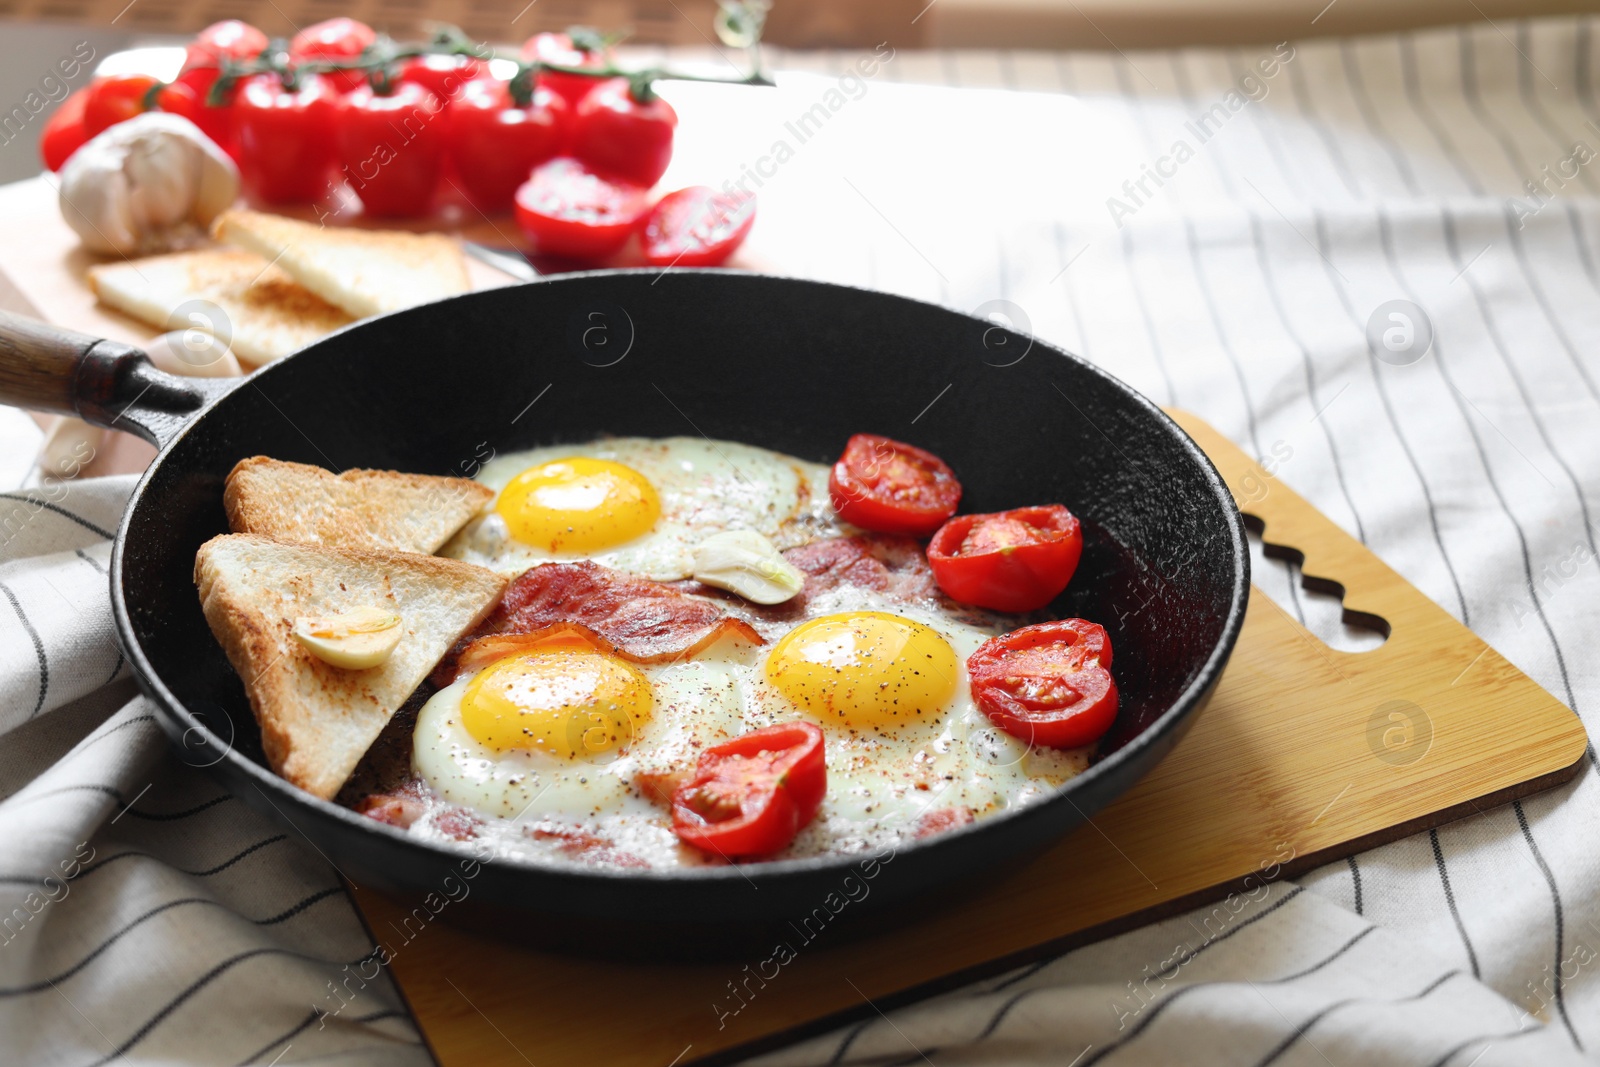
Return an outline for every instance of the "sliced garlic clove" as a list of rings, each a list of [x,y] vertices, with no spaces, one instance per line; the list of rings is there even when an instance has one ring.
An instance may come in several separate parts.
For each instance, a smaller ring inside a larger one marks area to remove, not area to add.
[[[752,530],[718,532],[707,539],[695,548],[693,578],[705,584],[732,592],[754,603],[772,605],[787,601],[799,593],[804,583],[804,575],[786,560],[766,537]]]
[[[322,618],[304,617],[296,620],[290,632],[312,655],[333,666],[353,670],[369,669],[385,662],[397,646],[403,634],[401,617],[391,610],[364,606],[339,614]]]

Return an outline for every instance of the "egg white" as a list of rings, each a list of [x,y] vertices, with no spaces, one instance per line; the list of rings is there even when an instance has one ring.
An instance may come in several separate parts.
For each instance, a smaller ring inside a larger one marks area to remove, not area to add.
[[[661,499],[661,515],[649,532],[601,553],[556,553],[515,540],[491,504],[441,550],[441,554],[509,573],[519,573],[542,561],[587,559],[619,570],[663,581],[690,577],[694,547],[711,535],[725,530],[754,529],[771,539],[781,549],[842,532],[828,499],[828,467],[745,444],[687,437],[663,438],[612,438],[584,444],[548,446],[499,456],[484,465],[476,480],[499,492],[522,471],[555,460],[579,456],[616,462],[636,470],[653,485]]]
[[[688,661],[640,667],[652,686],[653,712],[634,738],[614,752],[577,762],[523,750],[499,753],[478,742],[461,724],[460,699],[472,676],[463,677],[431,698],[420,712],[414,737],[413,768],[446,800],[507,821],[498,836],[515,852],[529,848],[520,828],[553,822],[593,832],[653,866],[703,863],[706,859],[672,835],[670,813],[641,794],[634,781],[639,772],[691,771],[703,749],[769,724],[798,720],[817,722],[824,734],[829,792],[817,817],[779,858],[872,848],[914,837],[921,816],[946,807],[966,808],[983,815],[1033,801],[1087,766],[1089,750],[1039,750],[996,729],[975,705],[963,670],[945,704],[897,727],[864,728],[815,719],[794,705],[765,678],[764,667],[771,648],[725,639]],[[994,631],[954,621],[931,608],[909,608],[868,591],[845,587],[828,594],[828,611],[887,611],[929,626],[950,642],[961,662]]]

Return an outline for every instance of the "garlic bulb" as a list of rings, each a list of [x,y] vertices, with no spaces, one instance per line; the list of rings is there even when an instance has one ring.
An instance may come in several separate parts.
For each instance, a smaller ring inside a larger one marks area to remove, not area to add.
[[[60,171],[61,214],[91,251],[129,255],[167,251],[203,239],[212,220],[235,201],[239,189],[238,169],[230,158],[192,122],[178,115],[149,111],[103,131],[75,152]]]

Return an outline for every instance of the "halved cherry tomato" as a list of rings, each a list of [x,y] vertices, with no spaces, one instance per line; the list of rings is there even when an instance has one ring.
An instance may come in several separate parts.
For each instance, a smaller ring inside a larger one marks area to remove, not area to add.
[[[574,119],[573,154],[604,175],[620,177],[646,187],[653,186],[667,169],[672,156],[674,133],[678,120],[676,112],[664,99],[654,95],[647,103],[633,99],[628,78],[613,78],[603,82],[588,93],[577,106]]]
[[[400,82],[390,94],[380,94],[367,85],[351,91],[339,101],[335,124],[338,165],[369,215],[395,217],[427,215],[432,209],[439,184],[446,140],[443,106],[434,94],[416,83]]]
[[[85,103],[83,121],[86,134],[90,138],[110,127],[146,111],[152,92],[161,83],[155,77],[139,74],[118,74],[96,79],[88,88],[88,97]]]
[[[656,205],[647,219],[642,234],[645,259],[651,265],[697,267],[721,265],[742,244],[754,222],[755,212],[755,195],[742,193],[720,194],[706,186],[694,186],[668,194]]]
[[[673,793],[673,830],[684,843],[731,860],[765,857],[785,848],[815,816],[827,791],[823,732],[811,723],[793,722],[758,729],[701,752],[693,777]]]
[[[579,48],[568,34],[562,33],[540,33],[526,40],[519,50],[518,57],[525,62],[544,62],[566,67],[599,69],[606,67],[606,57],[603,51],[590,51]],[[602,80],[595,77],[545,70],[537,74],[537,81],[573,105],[582,100]]]
[[[1073,748],[1093,743],[1109,729],[1117,713],[1118,691],[1109,670],[1113,651],[1103,627],[1081,619],[1064,619],[1025,627],[985,642],[966,661],[973,695],[979,709],[1001,730],[1024,741],[1046,747]]]
[[[529,180],[534,167],[556,156],[565,146],[571,116],[567,102],[547,88],[537,86],[528,107],[516,107],[506,82],[484,79],[470,83],[450,107],[447,154],[458,182],[469,199],[484,213],[502,212],[510,209],[518,187]]]
[[[922,449],[878,435],[858,433],[849,439],[843,454],[831,471],[829,486],[833,506],[842,520],[874,532],[926,538],[955,513],[962,489],[950,468],[940,458]]]
[[[267,203],[310,202],[324,195],[332,178],[335,155],[334,119],[339,95],[318,75],[303,77],[297,90],[286,89],[276,74],[251,76],[241,84],[234,105],[241,175],[249,192]]]
[[[367,24],[345,17],[338,17],[317,23],[298,32],[290,42],[290,57],[295,60],[310,61],[319,59],[344,60],[356,58],[377,41],[376,32]],[[325,75],[336,90],[343,91],[353,90],[368,80],[364,71],[338,71]]]
[[[574,159],[561,157],[540,165],[515,194],[515,215],[519,225],[541,252],[590,261],[604,258],[621,250],[650,206],[645,187],[601,177]]]
[[[84,115],[89,89],[85,88],[70,93],[45,122],[41,131],[39,149],[43,164],[49,171],[58,171],[72,154],[89,139],[84,126]]]
[[[416,56],[408,60],[401,66],[398,78],[400,82],[415,83],[430,91],[443,103],[450,104],[475,80],[487,75],[487,65],[482,61],[469,55],[451,55],[429,54]]]
[[[990,514],[954,516],[934,534],[926,553],[934,576],[943,591],[959,602],[1006,612],[1025,612],[1044,607],[1066,588],[1081,558],[1083,542],[1079,521],[1062,505],[1044,505]]]

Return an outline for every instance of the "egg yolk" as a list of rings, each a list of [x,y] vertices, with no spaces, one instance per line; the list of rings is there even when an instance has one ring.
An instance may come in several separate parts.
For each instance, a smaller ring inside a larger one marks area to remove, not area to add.
[[[541,752],[568,760],[591,758],[627,745],[652,714],[651,684],[636,668],[592,649],[554,647],[508,657],[492,664],[469,682],[461,699],[462,726],[478,741],[497,752],[520,750]]]
[[[957,656],[950,644],[934,629],[898,616],[880,612],[851,612],[820,617],[796,627],[779,641],[766,661],[765,676],[791,701],[824,721],[839,720],[858,726],[883,726],[905,722],[946,705],[956,690],[959,668]]]
[[[636,470],[615,462],[584,457],[574,457],[545,463],[521,472],[501,491],[495,507],[515,540],[553,552],[591,553],[629,542],[650,530],[661,514],[660,498],[654,486]]]

